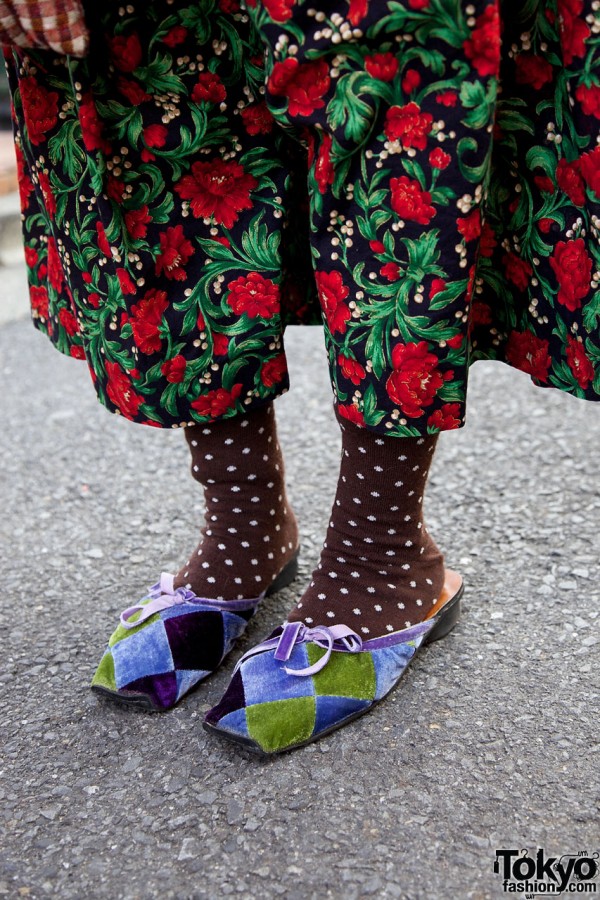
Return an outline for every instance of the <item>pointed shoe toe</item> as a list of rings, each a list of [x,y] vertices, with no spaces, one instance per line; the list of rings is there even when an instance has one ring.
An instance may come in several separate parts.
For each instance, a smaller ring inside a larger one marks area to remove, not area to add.
[[[409,664],[422,647],[448,634],[459,619],[463,586],[461,576],[448,569],[444,590],[430,617],[417,625],[365,642],[347,626],[309,628],[299,621],[278,627],[269,638],[245,654],[238,663],[228,687],[220,702],[206,714],[203,725],[206,730],[262,755],[272,755],[301,747],[327,734],[369,711],[397,685]]]
[[[298,550],[268,588],[254,599],[223,601],[200,597],[185,588],[173,589],[173,575],[164,572],[160,580],[139,603],[123,612],[118,626],[111,636],[91,683],[91,689],[98,694],[129,706],[150,711],[163,711],[169,709],[219,667],[237,640],[244,632],[262,600],[291,583],[298,573]]]

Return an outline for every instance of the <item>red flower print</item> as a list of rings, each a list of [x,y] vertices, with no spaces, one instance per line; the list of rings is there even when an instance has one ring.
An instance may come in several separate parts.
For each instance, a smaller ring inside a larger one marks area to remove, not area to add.
[[[285,353],[280,353],[266,362],[262,366],[260,375],[262,383],[267,387],[271,387],[281,382],[288,371]]]
[[[297,57],[288,57],[286,60],[275,62],[268,83],[268,90],[275,96],[280,96],[286,93],[288,84],[292,81],[300,65]]]
[[[222,416],[226,410],[233,407],[242,390],[243,386],[241,383],[235,383],[230,391],[220,388],[210,391],[191,403],[191,407],[201,416],[209,416],[211,421]]]
[[[581,103],[584,114],[596,117],[600,119],[600,85],[594,84],[589,87],[580,83],[575,92],[575,97]]]
[[[548,351],[549,342],[538,337],[529,331],[522,332],[512,331],[506,347],[506,359],[512,365],[541,382],[547,382],[549,369],[551,365],[551,359]]]
[[[29,289],[30,298],[32,309],[37,316],[48,320],[49,314],[49,301],[47,289],[44,287],[31,286]]]
[[[271,133],[274,125],[274,120],[265,103],[261,102],[242,109],[240,114],[246,130],[249,135],[267,134]]]
[[[45,139],[46,133],[56,125],[58,115],[58,93],[47,90],[39,84],[33,76],[25,76],[20,79],[19,84],[28,137],[31,144],[38,146]]]
[[[287,96],[289,103],[288,111],[291,116],[310,116],[315,110],[326,106],[323,97],[330,85],[329,70],[328,63],[323,59],[312,62],[300,64],[296,58],[292,57],[280,63],[276,63],[268,84],[271,94]]]
[[[451,161],[451,156],[440,148],[438,147],[433,150],[429,155],[429,162],[432,167],[442,170],[448,167]]]
[[[487,6],[482,14],[477,17],[475,26],[469,38],[463,42],[464,53],[471,62],[480,76],[497,76],[499,71],[500,57],[500,23],[499,14],[496,2],[493,2]]]
[[[127,271],[123,268],[117,268],[116,273],[123,295],[132,295],[137,293],[137,288]]]
[[[497,245],[497,242],[494,230],[488,222],[483,222],[479,247],[480,256],[491,258],[494,249]]]
[[[229,344],[229,338],[226,334],[212,330],[213,350],[213,355],[227,355]],[[204,328],[204,322],[202,328]]]
[[[71,357],[76,359],[83,360],[85,359],[85,352],[82,346],[78,345],[72,344],[69,349],[69,353]]]
[[[418,343],[396,344],[392,351],[392,363],[394,370],[386,382],[386,389],[392,401],[398,405],[405,416],[412,418],[420,417],[423,413],[423,407],[431,405],[437,393],[445,381],[452,378],[452,372],[442,375],[437,367],[438,357],[429,352],[427,342],[422,341]]]
[[[552,82],[553,72],[552,65],[545,59],[539,56],[531,54],[521,53],[516,57],[516,82],[520,84],[527,84],[532,86],[536,90],[540,90],[547,83]]]
[[[192,93],[191,98],[194,103],[200,103],[204,102],[215,103],[223,102],[226,98],[226,89],[218,75],[211,72],[203,72],[199,74],[197,83],[194,87]]]
[[[106,153],[110,153],[111,149],[111,144],[103,137],[103,125],[98,115],[94,100],[91,94],[86,94],[81,100],[79,106],[79,120],[82,131],[82,136],[85,147],[90,152],[99,149]]]
[[[561,45],[564,64],[569,66],[575,57],[584,57],[586,52],[585,42],[590,34],[590,29],[585,20],[583,9],[583,0],[558,0],[558,9]]]
[[[346,404],[348,405],[338,404],[337,410],[340,416],[357,425],[365,428],[365,423],[363,414],[355,404]]]
[[[430,299],[446,289],[447,284],[445,280],[436,277],[432,281],[429,294]]]
[[[435,411],[429,417],[427,423],[429,427],[434,427],[441,430],[452,430],[461,427],[461,423],[460,413],[461,407],[459,403],[445,403],[442,408]]]
[[[245,313],[251,318],[259,317],[267,319],[272,317],[280,311],[280,291],[278,286],[272,281],[265,278],[257,272],[252,272],[246,276],[241,276],[227,285],[229,292],[227,303],[237,315]]]
[[[120,71],[128,73],[134,71],[140,64],[142,60],[142,50],[140,41],[138,36],[135,33],[127,36],[123,35],[118,35],[109,40],[109,50],[113,64]]]
[[[172,48],[184,42],[188,35],[188,30],[184,27],[180,25],[173,26],[162,39],[165,44]]]
[[[479,208],[475,208],[465,216],[457,220],[457,227],[459,232],[467,242],[477,239],[481,233],[481,217]]]
[[[145,354],[151,354],[161,350],[162,342],[159,330],[163,315],[169,305],[166,292],[152,289],[139,302],[131,307],[131,315],[130,319],[134,340],[140,351]]]
[[[344,284],[341,273],[337,271],[328,272],[316,271],[315,278],[321,305],[331,332],[346,333],[347,323],[351,317],[351,311],[345,302],[349,294],[349,288]]]
[[[582,342],[573,338],[568,336],[567,341],[566,356],[568,365],[581,389],[586,390],[594,378],[594,366],[586,353]]]
[[[29,175],[29,171],[26,165],[23,153],[21,148],[17,143],[15,146],[18,180],[21,210],[25,212],[28,204],[30,195],[33,190],[33,184]]]
[[[421,10],[427,8],[429,5],[430,0],[408,0],[408,5],[410,9],[415,10]]]
[[[356,385],[360,384],[361,380],[366,377],[366,372],[364,367],[355,359],[347,357],[340,353],[338,356],[337,361],[345,378],[349,380]]]
[[[403,107],[393,106],[387,111],[384,130],[389,141],[400,140],[404,148],[426,149],[427,141],[427,136],[431,130],[433,118],[429,113],[422,113],[416,102],[412,101]]]
[[[156,124],[152,124],[143,129],[142,135],[145,146],[141,152],[141,157],[144,162],[152,161],[157,157],[147,148],[162,148],[166,142],[168,134],[167,128],[163,125]]]
[[[34,268],[38,260],[38,253],[35,248],[26,246],[24,249],[26,265],[30,268]]]
[[[474,301],[471,310],[471,325],[474,326],[487,325],[492,323],[492,314],[491,307],[486,303],[479,301]]]
[[[381,267],[380,272],[381,275],[391,282],[397,281],[400,276],[400,268],[398,264],[393,262],[388,262]]]
[[[240,211],[252,208],[250,193],[259,185],[255,177],[245,171],[241,164],[216,158],[210,161],[196,161],[191,168],[191,174],[184,176],[174,187],[182,199],[189,199],[192,212],[196,218],[212,218],[216,223],[229,229],[238,221]]]
[[[329,134],[325,134],[321,141],[317,158],[315,165],[315,176],[320,194],[326,193],[328,186],[333,183],[335,172],[331,159],[330,153],[332,144],[332,138]]]
[[[161,371],[169,383],[181,383],[184,379],[187,362],[185,358],[180,354],[175,357],[165,362],[161,367]]]
[[[436,95],[436,102],[443,106],[450,107],[455,107],[458,101],[458,96],[455,91],[447,90],[448,91],[443,91]]]
[[[580,160],[580,169],[588,188],[600,198],[600,144],[595,149],[584,154]]]
[[[147,226],[152,220],[147,205],[144,205],[138,209],[129,210],[124,214],[125,226],[130,236],[135,240],[139,240],[145,238],[147,233]]]
[[[47,267],[48,265],[48,279],[52,287],[56,292],[61,292],[64,284],[64,277],[62,265],[55,240],[49,237],[48,242]]]
[[[526,290],[529,284],[529,280],[533,273],[533,268],[528,262],[512,252],[508,252],[502,256],[502,262],[505,268],[506,277],[522,291]]]
[[[368,10],[368,0],[349,0],[349,5],[348,18],[351,24],[356,26],[366,17]]]
[[[129,374],[121,369],[118,363],[114,362],[106,362],[107,388],[107,395],[114,405],[118,408],[122,415],[129,419],[133,419],[137,414],[143,400],[133,389]]]
[[[59,311],[59,320],[61,325],[65,330],[69,336],[72,336],[79,332],[79,325],[75,316],[70,310],[64,308]]]
[[[559,188],[566,193],[572,203],[578,206],[583,206],[585,202],[585,186],[581,171],[580,161],[578,159],[570,162],[563,158],[560,158],[556,171],[556,177]]]
[[[422,191],[418,182],[405,176],[390,179],[391,197],[391,207],[402,219],[415,222],[419,224],[428,225],[437,212],[431,204],[431,194],[426,191]]]
[[[365,66],[366,70],[372,77],[385,82],[392,81],[397,74],[399,65],[396,56],[389,52],[384,53],[377,53],[365,57]]]
[[[401,82],[403,91],[406,93],[410,93],[417,88],[418,88],[421,83],[421,76],[417,70],[413,69],[407,69],[405,72]]]
[[[558,242],[549,261],[554,272],[559,286],[557,300],[572,312],[580,308],[582,299],[587,295],[591,287],[592,259],[588,256],[583,238]]]
[[[125,199],[125,185],[123,181],[111,175],[109,175],[107,179],[106,192],[109,198],[120,205]]]
[[[187,276],[184,267],[194,253],[193,244],[184,236],[183,227],[181,224],[174,227],[170,227],[160,234],[160,253],[155,263],[157,276],[162,274],[169,279],[179,281],[185,280]]]
[[[263,0],[262,4],[270,18],[276,22],[284,22],[291,18],[293,8],[295,0]]]
[[[121,77],[118,81],[118,89],[126,98],[131,105],[137,107],[143,102],[151,99],[151,95],[145,92],[141,86],[137,82]]]
[[[56,201],[51,189],[50,180],[48,174],[42,171],[38,175],[39,185],[42,191],[46,208],[49,215],[54,216],[56,212]]]

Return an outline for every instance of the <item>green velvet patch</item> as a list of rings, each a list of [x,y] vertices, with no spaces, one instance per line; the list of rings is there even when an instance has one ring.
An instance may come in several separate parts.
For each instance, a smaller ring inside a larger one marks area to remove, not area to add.
[[[307,740],[313,735],[316,718],[316,703],[314,697],[309,696],[262,703],[246,707],[246,718],[249,736],[265,751],[278,751]]]
[[[99,685],[112,690],[117,690],[115,678],[114,661],[111,652],[106,652],[102,658],[92,680],[92,685]]]
[[[313,684],[317,695],[342,696],[364,700],[374,700],[376,692],[376,677],[374,664],[370,653],[359,653],[355,654],[333,651],[327,665],[313,677]],[[307,648],[309,661],[311,665],[317,662],[326,651],[313,643],[308,643]]]
[[[141,624],[139,627],[133,628],[124,628],[120,623],[110,637],[108,641],[108,646],[112,648],[115,644],[146,627],[159,619],[159,613],[155,613]],[[137,611],[131,618],[130,621],[136,622],[136,617],[140,616],[141,612]]]

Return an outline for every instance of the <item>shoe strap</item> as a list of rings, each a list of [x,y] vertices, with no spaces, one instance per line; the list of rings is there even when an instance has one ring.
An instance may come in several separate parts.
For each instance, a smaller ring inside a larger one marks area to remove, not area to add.
[[[212,610],[236,612],[254,611],[267,592],[263,591],[257,598],[224,601],[211,598],[200,597],[191,590],[184,587],[174,588],[174,574],[162,572],[159,582],[151,587],[146,597],[136,604],[123,611],[120,616],[120,624],[127,629],[134,628],[158,612],[171,607],[182,604],[193,604],[204,610]],[[141,613],[135,621],[131,621],[131,617],[137,612]]]
[[[284,671],[290,675],[305,677],[315,675],[327,665],[333,652],[342,652],[357,653],[386,648],[411,641],[424,636],[434,625],[433,618],[385,636],[365,641],[355,632],[346,625],[308,627],[301,622],[286,622],[269,638],[250,650],[240,658],[234,670],[234,675],[245,660],[265,651],[275,649],[274,658],[279,661],[287,662],[297,644],[312,642],[325,649],[326,651],[316,663],[303,669],[296,669],[284,666]]]

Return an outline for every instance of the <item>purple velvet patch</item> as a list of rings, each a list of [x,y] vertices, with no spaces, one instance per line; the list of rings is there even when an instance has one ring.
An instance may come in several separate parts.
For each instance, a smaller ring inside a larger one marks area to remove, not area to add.
[[[216,724],[225,716],[237,710],[245,707],[245,700],[243,680],[239,670],[233,676],[225,693],[218,704],[209,711],[206,716],[206,721],[212,724]]]
[[[217,668],[222,659],[224,647],[223,621],[220,611],[201,611],[167,619],[163,622],[169,643],[175,668],[211,671]]]
[[[145,676],[127,684],[123,689],[124,692],[128,691],[146,694],[151,700],[155,706],[163,708],[170,707],[176,702],[178,690],[176,676],[174,672],[167,673],[150,676]]]

